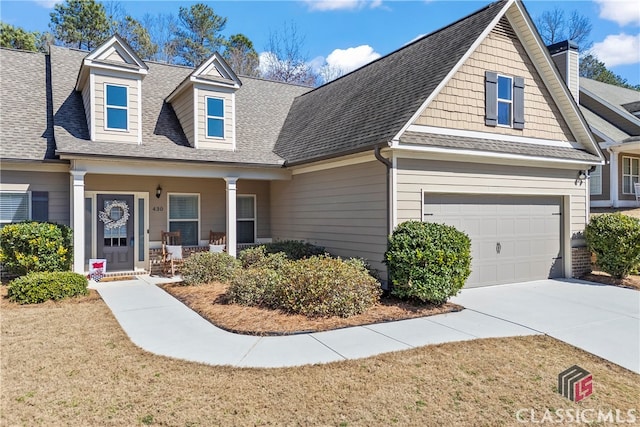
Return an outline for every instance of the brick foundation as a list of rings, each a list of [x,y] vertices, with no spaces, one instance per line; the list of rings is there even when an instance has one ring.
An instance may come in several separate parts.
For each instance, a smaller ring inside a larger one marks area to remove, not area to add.
[[[572,275],[574,278],[578,278],[587,273],[591,272],[591,253],[587,247],[577,247],[571,249],[572,261]]]

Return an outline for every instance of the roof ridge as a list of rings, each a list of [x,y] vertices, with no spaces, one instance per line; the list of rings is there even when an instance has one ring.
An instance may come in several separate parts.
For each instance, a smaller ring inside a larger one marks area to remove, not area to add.
[[[509,0],[496,0],[469,14],[449,24],[439,28],[431,32],[417,38],[390,52],[343,75],[322,85],[317,87],[301,96],[306,95],[329,85],[363,69],[401,51],[410,47],[419,42],[421,42],[425,39],[433,36],[453,26],[482,12],[496,4],[501,3],[505,3]]]
[[[5,47],[0,47],[1,50],[9,51],[13,52],[22,53],[33,54],[37,54],[46,55],[46,52],[28,50],[24,49],[20,49]]]

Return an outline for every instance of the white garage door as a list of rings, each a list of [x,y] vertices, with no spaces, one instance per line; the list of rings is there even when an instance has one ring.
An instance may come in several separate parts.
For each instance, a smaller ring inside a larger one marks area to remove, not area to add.
[[[474,195],[435,194],[426,193],[424,200],[424,221],[447,224],[467,233],[471,240],[472,252],[472,272],[464,287],[474,287],[536,280],[563,276],[561,252],[561,198],[557,197]]]

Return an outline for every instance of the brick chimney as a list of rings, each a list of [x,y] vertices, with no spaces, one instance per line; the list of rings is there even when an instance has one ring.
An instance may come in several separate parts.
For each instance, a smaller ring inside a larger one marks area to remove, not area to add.
[[[579,62],[578,46],[574,41],[568,40],[553,44],[547,47],[561,75],[568,87],[576,102],[579,102]]]

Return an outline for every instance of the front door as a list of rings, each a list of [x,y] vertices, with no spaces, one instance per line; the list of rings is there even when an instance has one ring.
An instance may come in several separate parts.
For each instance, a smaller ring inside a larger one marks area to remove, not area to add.
[[[134,195],[97,194],[98,221],[97,230],[97,257],[107,259],[107,272],[120,271],[132,271],[134,267],[134,249],[135,245],[134,228]]]

